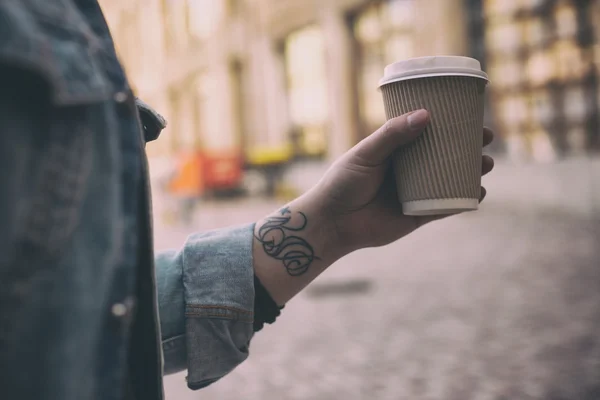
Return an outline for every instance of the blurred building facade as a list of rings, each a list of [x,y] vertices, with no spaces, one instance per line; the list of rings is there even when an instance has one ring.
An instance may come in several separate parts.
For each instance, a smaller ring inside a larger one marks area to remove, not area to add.
[[[258,166],[304,159],[334,159],[384,122],[382,102],[376,86],[385,65],[399,59],[436,54],[472,55],[482,60],[492,79],[488,120],[499,129],[510,155],[544,161],[573,152],[583,152],[598,145],[600,42],[600,0],[197,0],[102,0],[119,52],[138,94],[166,115],[170,126],[162,139],[149,146],[149,156],[173,156],[195,150],[211,155],[239,155],[244,165]]]
[[[600,149],[600,86],[598,81],[600,69],[600,1],[596,0],[474,0],[468,2],[472,24],[473,53],[484,62],[493,84],[491,88],[491,111],[497,128],[503,133],[508,152],[514,158],[550,161],[566,156],[582,154]]]

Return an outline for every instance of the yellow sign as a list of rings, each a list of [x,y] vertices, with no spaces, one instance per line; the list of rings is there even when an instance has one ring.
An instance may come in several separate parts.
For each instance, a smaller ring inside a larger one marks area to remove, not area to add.
[[[283,145],[285,146],[273,147],[258,147],[247,150],[246,154],[247,162],[252,165],[266,165],[284,163],[291,160],[293,153],[292,149],[290,145]]]

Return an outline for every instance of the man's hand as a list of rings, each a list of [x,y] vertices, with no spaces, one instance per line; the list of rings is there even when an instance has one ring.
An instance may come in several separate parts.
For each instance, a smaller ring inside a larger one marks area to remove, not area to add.
[[[363,140],[335,162],[316,186],[299,198],[260,221],[256,224],[253,248],[255,273],[277,303],[283,304],[300,291],[331,264],[348,253],[362,248],[386,245],[408,234],[426,223],[444,216],[422,217],[404,216],[398,199],[392,168],[392,158],[398,148],[417,138],[429,123],[429,113],[423,109],[388,121],[382,128]],[[482,176],[493,169],[493,161],[489,156],[482,156]],[[482,131],[484,145],[491,143],[494,134],[488,129]],[[486,195],[482,187],[480,201]]]
[[[313,190],[313,194],[323,206],[335,227],[334,231],[341,245],[351,251],[362,248],[386,245],[408,234],[428,222],[449,216],[417,217],[403,215],[401,205],[398,200],[391,160],[395,152],[399,147],[407,144],[419,136],[429,122],[429,114],[424,109],[390,120],[377,131],[362,141],[343,156],[332,166],[318,185]],[[482,176],[493,170],[494,160],[488,156],[482,156]],[[482,131],[484,147],[493,141],[493,132],[486,128]],[[482,186],[480,201],[485,197],[486,191]]]

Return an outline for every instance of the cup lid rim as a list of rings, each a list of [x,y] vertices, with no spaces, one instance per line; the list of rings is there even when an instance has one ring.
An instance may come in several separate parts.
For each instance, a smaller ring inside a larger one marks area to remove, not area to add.
[[[470,57],[458,56],[428,56],[408,59],[387,65],[384,70],[384,75],[379,82],[379,87],[391,83],[411,79],[439,76],[468,76],[483,79],[489,82],[488,75],[481,69],[481,65],[479,61]]]

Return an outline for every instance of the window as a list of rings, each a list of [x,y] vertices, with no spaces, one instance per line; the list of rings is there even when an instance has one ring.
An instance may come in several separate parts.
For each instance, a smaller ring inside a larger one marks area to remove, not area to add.
[[[187,45],[188,36],[186,19],[187,9],[185,1],[173,0],[163,0],[164,19],[166,35],[166,42],[167,52],[175,52],[179,51]]]
[[[489,63],[488,72],[489,76],[495,87],[505,89],[518,87],[521,83],[523,72],[520,64],[516,58],[512,57],[505,57]]]
[[[594,134],[594,121],[598,119],[598,110],[594,110],[595,97],[600,98],[598,85],[589,73],[600,61],[593,61],[600,34],[598,29],[595,36],[584,40],[578,33],[593,32],[600,15],[598,2],[559,1],[555,2],[536,0],[521,1],[519,6],[520,12],[516,13],[508,0],[482,0],[486,11],[486,54],[488,69],[492,82],[490,89],[494,102],[496,120],[506,133],[520,131],[525,142],[532,131],[545,133],[533,135],[538,139],[530,141],[531,147],[528,151],[534,159],[545,159],[539,154],[565,154],[582,145],[582,127],[587,127],[589,137]]]
[[[546,41],[550,33],[541,17],[537,17],[525,22],[525,32],[524,32],[527,43],[530,47],[539,47],[543,45]]]
[[[572,153],[581,153],[585,152],[586,146],[588,145],[587,140],[586,129],[581,126],[571,126],[566,135],[567,142]]]
[[[169,108],[171,117],[169,123],[169,134],[164,136],[167,138],[165,139],[170,141],[170,150],[173,154],[177,153],[180,148],[179,129],[180,120],[179,118],[181,114],[180,105],[180,100],[178,91],[174,89],[169,89],[168,94]]]
[[[356,22],[354,32],[357,39],[360,43],[366,45],[370,44],[377,45],[381,42],[383,34],[382,24],[380,24],[379,7],[370,7],[358,17]]]
[[[126,12],[119,21],[118,30],[120,38],[117,49],[119,57],[127,72],[131,77],[130,81],[139,83],[146,67],[143,62],[144,52],[144,47],[145,43],[140,36],[142,28],[141,19],[138,13],[132,12]]]
[[[490,50],[496,53],[513,54],[517,52],[522,45],[524,34],[524,26],[520,23],[512,23],[504,20],[491,24],[488,27],[486,34],[486,44]]]
[[[564,40],[555,43],[554,48],[554,57],[559,78],[563,81],[567,81],[575,79],[581,79],[585,73],[587,64],[583,58],[582,49],[578,46],[576,42],[568,40]]]
[[[180,93],[179,105],[180,111],[179,118],[181,119],[179,129],[180,144],[182,148],[190,150],[195,148],[200,144],[199,137],[199,130],[197,124],[198,113],[197,104],[193,87],[189,87],[188,85],[182,85]]]
[[[587,116],[589,102],[587,101],[585,91],[583,87],[574,86],[568,89],[565,93],[563,100],[564,114],[568,122],[573,123],[580,123],[584,122]]]
[[[232,117],[234,120],[234,130],[238,145],[244,150],[246,149],[246,141],[248,125],[246,121],[250,120],[248,113],[252,110],[247,105],[249,100],[248,97],[248,92],[246,85],[248,84],[247,75],[247,71],[244,64],[240,60],[231,61],[230,70],[232,89],[232,98],[234,114]]]
[[[600,75],[600,41],[594,45],[592,49],[593,57],[593,63],[595,66],[597,75]]]
[[[414,54],[413,47],[413,40],[410,34],[403,33],[392,33],[385,42],[385,55],[384,59],[386,65],[396,62],[396,61],[410,58]]]
[[[564,6],[560,6],[556,9],[555,16],[556,28],[558,36],[561,38],[574,38],[577,33],[578,26],[577,21],[576,13],[574,8],[566,5],[562,5]]]
[[[526,66],[527,77],[533,86],[537,86],[547,84],[552,80],[555,75],[555,63],[552,55],[545,51],[540,50],[533,53],[528,58]]]
[[[522,95],[517,95],[508,97],[500,103],[501,107],[500,117],[504,120],[505,123],[513,129],[517,129],[527,122],[529,109],[526,96]]]
[[[187,24],[189,33],[193,40],[203,41],[213,35],[223,21],[227,5],[225,0],[187,0],[188,14],[188,19]]]
[[[536,92],[532,94],[532,106],[533,118],[538,121],[539,121],[542,126],[547,126],[552,123],[555,115],[553,108],[551,95],[548,90],[543,89]]]
[[[310,26],[292,33],[286,38],[284,53],[288,87],[288,101],[290,116],[294,131],[297,156],[322,156],[326,153],[327,143],[326,123],[329,113],[325,58],[324,37],[319,27]]]
[[[594,41],[596,45],[600,45],[600,2],[596,1],[592,6],[592,8],[590,14],[590,19],[591,25],[594,29]]]
[[[397,61],[413,57],[414,53],[413,40],[414,0],[389,0],[375,2],[358,13],[353,20],[353,31],[356,45],[357,61],[357,84],[359,115],[363,137],[372,132],[385,121],[385,114],[381,94],[377,89],[378,82],[382,76],[385,66]]]
[[[409,30],[412,24],[412,20],[414,16],[414,9],[413,11],[414,3],[410,0],[388,0],[387,2],[383,3],[382,8],[384,18],[386,17],[388,26],[393,29],[404,30]]]
[[[486,0],[484,6],[485,14],[489,16],[494,16],[509,17],[518,11],[520,4],[520,0]]]

